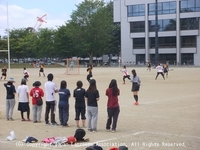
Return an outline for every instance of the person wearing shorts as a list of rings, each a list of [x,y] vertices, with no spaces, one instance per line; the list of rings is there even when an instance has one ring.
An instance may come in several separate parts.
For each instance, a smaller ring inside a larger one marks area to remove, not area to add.
[[[140,88],[141,81],[135,70],[133,68],[132,72],[132,76],[131,81],[132,83],[132,87],[131,91],[133,92],[133,96],[135,100],[135,101],[134,105],[138,105],[139,104],[138,101],[138,92]]]
[[[169,69],[167,64],[165,63],[163,66],[164,77],[166,73],[166,78],[168,78],[168,73]]]

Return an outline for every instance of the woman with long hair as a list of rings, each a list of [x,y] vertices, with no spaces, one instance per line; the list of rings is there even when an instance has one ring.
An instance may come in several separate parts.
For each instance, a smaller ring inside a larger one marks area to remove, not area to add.
[[[139,104],[138,101],[138,92],[140,88],[141,81],[139,77],[140,76],[137,76],[136,70],[133,69],[132,72],[132,76],[131,80],[132,84],[132,87],[131,92],[132,90],[135,101],[134,105],[138,105]]]
[[[89,88],[87,89],[85,97],[86,97],[87,109],[87,117],[88,117],[87,121],[88,125],[88,130],[94,132],[98,131],[97,130],[97,126],[98,114],[98,105],[97,101],[99,100],[99,91],[97,89],[96,84],[96,80],[92,79],[91,78]]]
[[[115,132],[116,130],[117,122],[120,110],[118,101],[118,97],[120,94],[120,90],[118,89],[117,82],[115,79],[112,79],[107,90],[106,91],[106,96],[108,97],[107,106],[107,111],[108,117],[106,125],[106,130],[108,131],[112,130],[112,132]],[[112,128],[110,128],[110,127],[112,123]]]

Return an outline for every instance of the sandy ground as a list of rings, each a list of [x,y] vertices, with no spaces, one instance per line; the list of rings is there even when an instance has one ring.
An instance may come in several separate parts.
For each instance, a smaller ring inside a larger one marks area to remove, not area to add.
[[[42,123],[22,122],[20,118],[20,113],[17,109],[18,103],[17,97],[13,117],[16,121],[7,121],[5,117],[5,89],[3,86],[4,81],[0,81],[1,86],[0,87],[0,109],[1,113],[0,124],[0,150],[13,150],[20,149],[24,150],[28,149],[32,150],[49,149],[47,150],[63,149],[84,150],[87,145],[91,145],[93,143],[97,143],[102,146],[104,150],[109,150],[110,147],[114,146],[127,145],[130,150],[184,150],[199,150],[200,144],[200,107],[200,68],[176,68],[169,72],[169,77],[164,81],[160,75],[155,81],[156,70],[154,69],[150,72],[145,69],[147,68],[135,68],[142,81],[142,84],[139,93],[139,106],[134,106],[133,104],[134,100],[131,91],[131,83],[127,80],[125,86],[122,82],[122,74],[119,68],[115,68],[93,68],[93,75],[97,82],[97,86],[100,93],[99,109],[98,128],[98,132],[94,133],[86,131],[86,137],[90,138],[91,142],[65,146],[53,146],[45,145],[41,142],[45,137],[60,136],[67,136],[74,135],[76,128],[74,118],[75,114],[74,107],[74,98],[70,97],[70,116],[69,121],[70,127],[66,128],[49,126],[45,126],[44,119],[45,105],[43,106],[42,119]],[[120,112],[117,129],[117,133],[106,132],[105,127],[107,117],[106,106],[107,98],[105,95],[105,91],[108,86],[111,79],[117,79],[119,88],[121,92],[119,99],[120,101]],[[78,80],[82,80],[84,84],[84,88],[88,89],[88,83],[86,80],[86,68],[80,68],[80,75],[64,75],[65,69],[57,68],[52,68],[50,69],[45,69],[45,74],[53,73],[55,77],[54,80],[59,88],[61,80],[66,80],[69,88],[72,94]],[[38,77],[38,68],[27,69],[30,73],[28,85],[31,90],[33,81],[40,80],[42,83],[42,87],[44,90],[44,84],[47,80],[46,77]],[[18,86],[23,75],[22,73],[22,69],[11,69],[11,73],[7,76],[14,77],[16,81],[15,86]],[[33,136],[40,141],[36,144],[27,144],[20,142],[27,136]],[[12,129],[16,133],[16,140],[12,141],[7,141],[5,140]],[[56,121],[59,122],[58,116],[58,112],[56,112]],[[128,68],[129,72],[134,68],[132,67]]]

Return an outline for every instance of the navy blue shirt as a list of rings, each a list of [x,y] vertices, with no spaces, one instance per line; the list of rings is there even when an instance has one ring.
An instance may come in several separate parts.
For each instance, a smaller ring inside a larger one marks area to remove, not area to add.
[[[75,89],[73,93],[73,97],[75,98],[75,107],[85,107],[85,92],[86,94],[85,89],[81,88],[76,88],[78,89]]]
[[[59,95],[59,107],[62,106],[68,106],[69,105],[69,101],[68,101],[71,94],[70,93],[69,89],[59,89],[58,93]]]
[[[86,92],[86,96],[84,97],[88,98],[88,101],[87,106],[91,106],[98,107],[97,100],[95,99],[99,98],[99,91],[97,90],[93,92]]]
[[[6,89],[7,93],[6,95],[6,99],[14,99],[15,97],[14,93],[16,93],[16,91],[15,86],[11,83],[5,83],[4,85]]]

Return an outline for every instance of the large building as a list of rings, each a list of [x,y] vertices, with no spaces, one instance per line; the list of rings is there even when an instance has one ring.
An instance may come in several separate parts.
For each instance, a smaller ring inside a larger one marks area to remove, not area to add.
[[[198,66],[200,66],[200,18],[200,0],[157,0],[158,27],[158,42],[159,62],[162,63],[167,61],[171,64],[184,65],[188,64]],[[153,63],[155,62],[155,26],[156,11],[155,3],[156,5],[156,0],[114,0],[114,22],[121,22],[121,56],[124,62],[128,63],[130,62],[138,64],[144,63],[149,60]]]

